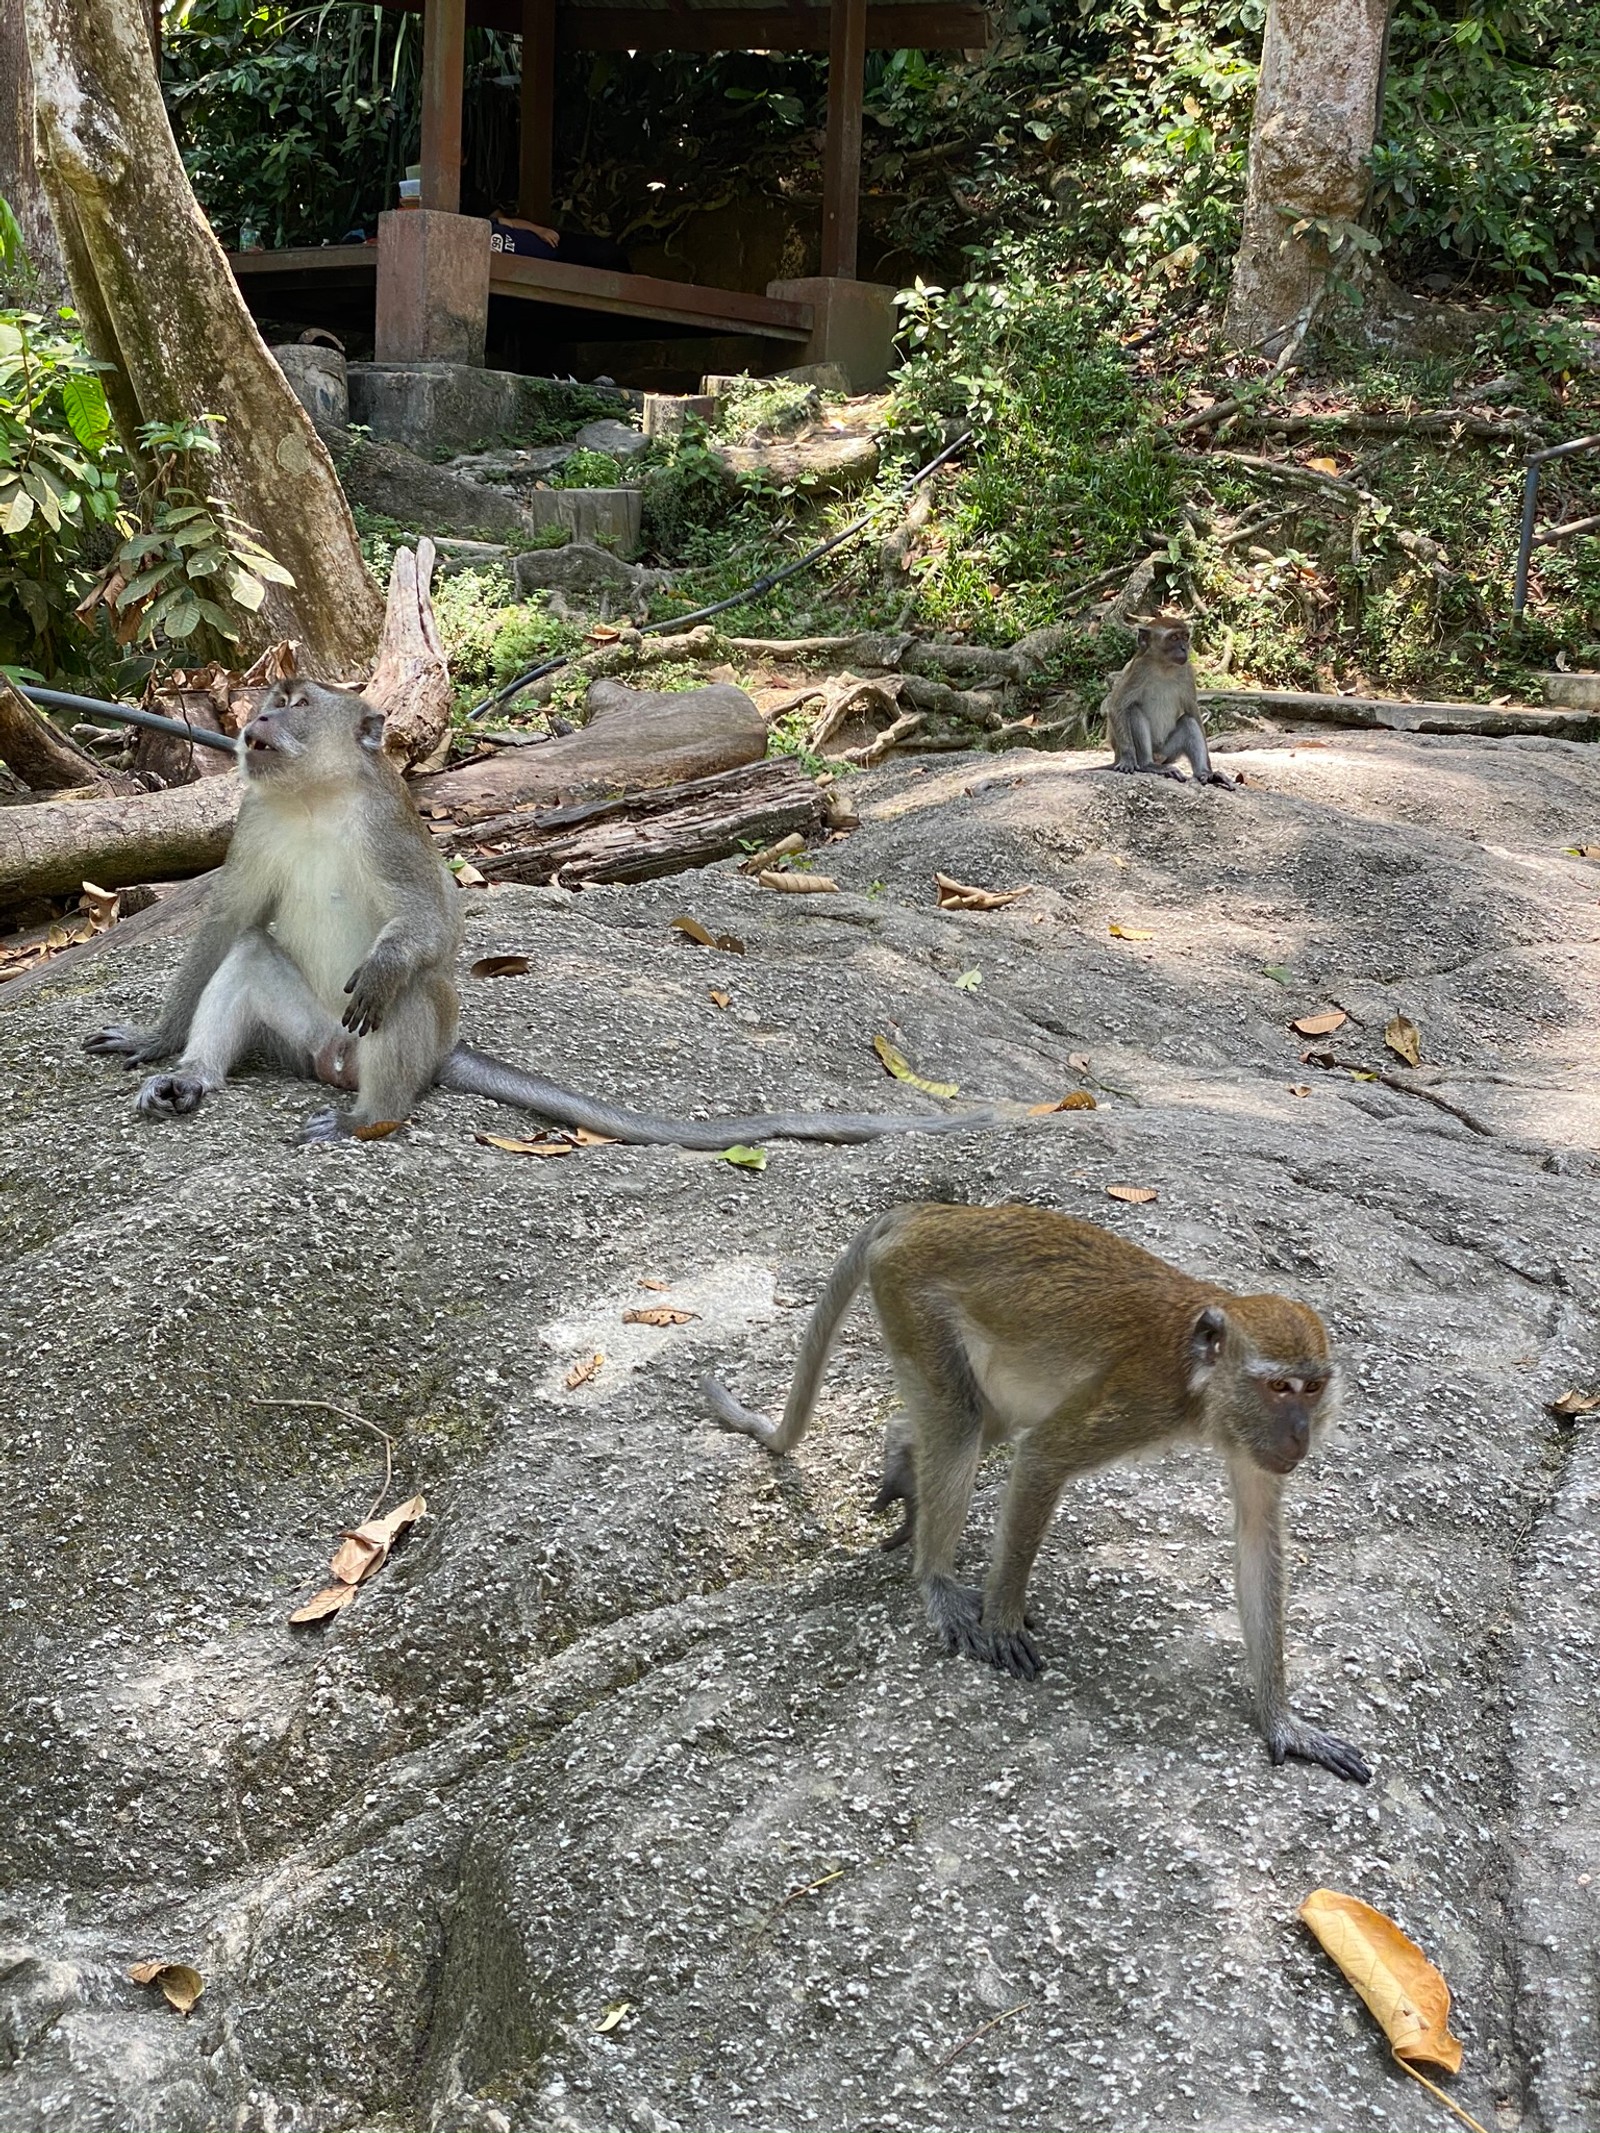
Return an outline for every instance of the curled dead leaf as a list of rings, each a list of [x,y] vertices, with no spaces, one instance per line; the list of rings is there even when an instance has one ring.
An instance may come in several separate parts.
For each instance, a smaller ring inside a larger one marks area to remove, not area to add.
[[[1396,1015],[1386,1025],[1384,1033],[1385,1046],[1407,1064],[1414,1068],[1420,1066],[1421,1033],[1417,1026],[1404,1015]]]
[[[1550,1412],[1562,1420],[1574,1420],[1584,1415],[1600,1413],[1600,1394],[1590,1394],[1571,1389],[1549,1403]]]
[[[1118,922],[1111,922],[1108,929],[1111,936],[1132,941],[1148,941],[1155,939],[1155,934],[1151,931],[1126,927]]]
[[[934,877],[937,890],[937,901],[939,909],[984,911],[1002,908],[1033,892],[1031,884],[1004,891],[992,890],[961,882],[936,871]]]
[[[117,923],[120,911],[120,891],[108,891],[88,880],[83,880],[80,907],[87,918],[93,935],[105,932]]]
[[[629,1307],[622,1312],[622,1322],[641,1324],[654,1327],[675,1327],[689,1322],[699,1317],[698,1313],[678,1307],[663,1306]]]
[[[592,1380],[602,1367],[605,1359],[603,1351],[595,1351],[591,1356],[576,1363],[565,1376],[564,1385],[566,1390],[575,1390]]]
[[[566,1156],[574,1151],[574,1142],[562,1140],[529,1141],[479,1132],[474,1135],[475,1142],[511,1154],[541,1158]]]
[[[794,872],[778,872],[767,870],[757,876],[759,885],[767,889],[788,893],[813,894],[838,893],[838,883],[826,875]]]
[[[1107,1195],[1119,1201],[1131,1204],[1145,1204],[1158,1200],[1159,1194],[1157,1188],[1119,1184],[1112,1184],[1105,1188]]]
[[[1344,1011],[1336,1008],[1329,1008],[1295,1019],[1290,1026],[1301,1035],[1312,1037],[1330,1034],[1345,1024],[1349,1018]]]
[[[372,1519],[344,1533],[340,1546],[331,1560],[330,1567],[335,1578],[349,1585],[359,1584],[381,1565],[399,1533],[427,1513],[425,1499],[419,1495],[408,1499],[384,1517]]]
[[[875,1035],[872,1040],[873,1048],[888,1071],[896,1078],[926,1093],[941,1097],[952,1097],[958,1093],[958,1084],[933,1081],[922,1077],[912,1068],[903,1055],[883,1036]]]
[[[1337,477],[1339,470],[1338,461],[1335,457],[1319,455],[1309,458],[1305,463],[1309,469]]]
[[[459,860],[452,863],[451,870],[459,886],[466,888],[473,888],[487,885],[485,877],[477,868],[464,860]]]
[[[767,848],[754,852],[740,862],[740,871],[751,876],[772,868],[778,861],[805,851],[805,838],[798,833],[791,833]]]
[[[715,946],[715,937],[703,924],[688,914],[678,914],[670,923],[672,928],[678,931],[689,940],[699,945],[710,947]]]
[[[353,1137],[363,1141],[374,1141],[389,1137],[402,1130],[408,1121],[402,1120],[391,1120],[373,1121],[353,1129]]]
[[[1289,1085],[1289,1093],[1296,1098],[1307,1098],[1311,1095],[1312,1091],[1309,1085]]]
[[[149,1961],[133,1965],[127,1974],[133,1982],[155,1986],[161,1991],[171,2006],[186,2017],[204,1991],[204,1982],[200,1973],[187,1964]]]
[[[610,2004],[592,2026],[595,2034],[608,2034],[615,2030],[632,2010],[634,2004],[625,2000]]]
[[[1087,1091],[1073,1089],[1058,1099],[1037,1104],[1029,1107],[1028,1115],[1041,1116],[1059,1112],[1093,1110],[1097,1107],[1095,1098]]]
[[[572,1139],[579,1147],[596,1147],[616,1145],[620,1144],[616,1137],[603,1135],[593,1132],[588,1129],[579,1127],[572,1130]]]
[[[482,957],[470,966],[469,975],[474,979],[483,980],[525,974],[533,967],[530,956],[519,954],[507,954]]]
[[[714,1005],[723,1010],[727,1009],[731,1001],[731,994],[713,988],[708,990],[708,995]]]
[[[669,1281],[656,1278],[646,1277],[640,1279],[637,1285],[644,1290],[659,1292],[664,1292],[670,1289],[671,1285]]]
[[[1416,2068],[1419,2061],[1456,2074],[1462,2063],[1463,2046],[1449,2031],[1450,1993],[1445,1979],[1411,1939],[1387,1916],[1361,1900],[1321,1887],[1306,1897],[1298,1914],[1365,2003],[1382,2028],[1397,2062],[1474,2128],[1476,2123]]]
[[[341,1583],[321,1590],[288,1617],[290,1624],[301,1624],[327,1618],[352,1604],[357,1595],[358,1588],[355,1583]]]

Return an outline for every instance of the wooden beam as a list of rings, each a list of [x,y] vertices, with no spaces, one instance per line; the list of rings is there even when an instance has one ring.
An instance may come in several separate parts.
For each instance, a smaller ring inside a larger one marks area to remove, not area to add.
[[[824,190],[820,272],[824,277],[855,279],[857,266],[858,233],[867,14],[866,0],[831,0],[827,118],[823,176]]]
[[[421,207],[455,214],[460,208],[465,42],[467,0],[427,0],[424,9],[421,133]]]
[[[551,216],[553,192],[553,143],[556,47],[556,0],[522,0],[522,38],[520,102],[519,209],[523,217],[548,224]]]
[[[600,52],[721,51],[828,51],[830,42],[829,11],[825,6],[657,9],[638,6],[567,5],[560,0],[559,27],[562,48]],[[983,49],[992,41],[993,25],[985,7],[960,0],[885,0],[867,7],[867,49]],[[468,24],[520,35],[523,0],[468,0]],[[379,4],[401,12],[417,12],[418,0],[379,0]]]
[[[490,294],[599,313],[645,318],[714,333],[748,335],[802,344],[812,334],[813,314],[809,304],[667,280],[660,278],[501,253],[490,255]]]

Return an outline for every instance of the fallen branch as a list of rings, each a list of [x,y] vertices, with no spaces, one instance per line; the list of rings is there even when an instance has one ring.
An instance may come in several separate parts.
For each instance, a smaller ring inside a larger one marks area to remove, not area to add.
[[[0,983],[0,1007],[13,1006],[70,967],[75,968],[112,950],[187,933],[197,922],[210,895],[216,875],[209,872],[162,892],[147,908],[120,919],[115,926],[85,942],[72,944]]]
[[[623,630],[616,640],[570,660],[562,669],[545,676],[528,687],[525,695],[536,704],[548,704],[558,687],[576,678],[594,680],[631,672],[674,661],[726,660],[730,640],[724,639],[707,623],[681,634],[644,637],[634,629]]]
[[[1263,455],[1221,450],[1197,451],[1168,447],[1170,456],[1185,464],[1230,466],[1280,479],[1299,482],[1339,497],[1354,504],[1376,502],[1372,492],[1346,478],[1334,476],[1290,462],[1280,461]]]
[[[922,729],[924,724],[924,714],[915,711],[902,713],[867,745],[857,749],[845,751],[841,759],[863,768],[872,766],[884,759],[894,748]]]
[[[494,881],[593,883],[644,880],[729,858],[752,840],[767,844],[819,827],[824,813],[824,793],[792,758],[778,757],[747,765],[713,776],[540,815],[519,816],[504,826],[518,841],[505,849],[480,854],[476,863],[487,878]]]
[[[240,794],[236,780],[211,777],[162,792],[0,808],[0,881],[6,901],[78,891],[86,877],[111,890],[139,882],[176,879],[220,864],[226,853]]]
[[[92,754],[64,734],[0,673],[0,759],[34,792],[88,791],[108,795],[142,790],[131,777],[108,771]]]
[[[1293,717],[1311,723],[1350,728],[1499,737],[1526,734],[1600,742],[1600,712],[1587,712],[1566,707],[1489,706],[1456,702],[1411,702],[1405,700],[1302,692],[1216,688],[1199,690],[1201,702],[1264,715]]]
[[[1313,1051],[1303,1055],[1303,1062],[1327,1070],[1346,1071],[1401,1093],[1421,1099],[1451,1115],[1480,1137],[1499,1138],[1496,1129],[1475,1115],[1431,1089],[1408,1080],[1395,1071],[1370,1067],[1359,1061],[1348,1059],[1329,1051]]]
[[[1600,532],[1600,514],[1580,519],[1563,522],[1535,531],[1532,537],[1532,545],[1538,545],[1561,541],[1579,535]]]
[[[1384,437],[1408,435],[1466,437],[1484,441],[1526,443],[1533,433],[1532,425],[1508,420],[1493,420],[1444,411],[1432,411],[1406,415],[1354,411],[1324,414],[1256,414],[1241,410],[1240,425],[1287,437],[1314,436],[1327,431]]]

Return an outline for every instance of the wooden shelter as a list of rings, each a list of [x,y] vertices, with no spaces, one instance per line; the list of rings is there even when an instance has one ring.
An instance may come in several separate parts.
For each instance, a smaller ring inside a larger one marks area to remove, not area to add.
[[[376,351],[380,361],[482,361],[489,294],[577,312],[658,321],[666,330],[757,336],[790,344],[791,360],[839,360],[861,385],[888,350],[890,292],[856,279],[865,52],[873,48],[979,48],[989,40],[988,15],[974,0],[829,0],[825,6],[775,0],[701,6],[697,0],[383,0],[424,14],[420,209],[382,215],[375,263],[371,247],[333,247],[235,255],[234,268],[258,309],[279,289],[308,277],[353,285],[377,272]],[[829,60],[820,275],[755,291],[736,291],[489,251],[487,223],[460,214],[465,42],[469,25],[521,34],[523,49],[519,203],[522,215],[540,222],[550,217],[556,60],[559,51],[827,51]]]

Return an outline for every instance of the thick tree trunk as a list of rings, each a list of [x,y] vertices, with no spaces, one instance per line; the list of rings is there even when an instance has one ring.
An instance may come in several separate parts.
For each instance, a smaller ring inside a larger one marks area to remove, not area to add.
[[[353,524],[326,450],[256,329],[190,187],[161,98],[143,0],[22,0],[33,72],[35,115],[42,175],[87,339],[95,353],[117,366],[104,380],[120,430],[131,449],[137,424],[223,415],[214,486],[294,576],[294,589],[271,587],[261,612],[241,619],[249,653],[289,636],[304,646],[306,666],[325,675],[350,676],[369,663],[378,638],[382,602],[362,563]]]
[[[16,902],[77,891],[87,878],[110,890],[136,883],[174,879],[219,865],[225,857],[238,803],[236,782],[209,779],[161,792],[125,797],[13,806],[0,809],[0,901]]]
[[[21,228],[39,294],[64,303],[70,294],[66,270],[38,170],[34,133],[34,97],[22,0],[0,0],[0,194],[10,205]],[[6,283],[15,293],[31,296],[36,292],[8,273]]]
[[[1326,235],[1309,228],[1296,237],[1295,224],[1305,221],[1357,224],[1366,204],[1391,0],[1270,0],[1252,128],[1244,225],[1229,296],[1225,328],[1233,342],[1276,356],[1299,321],[1313,316],[1326,286],[1330,262]]]

